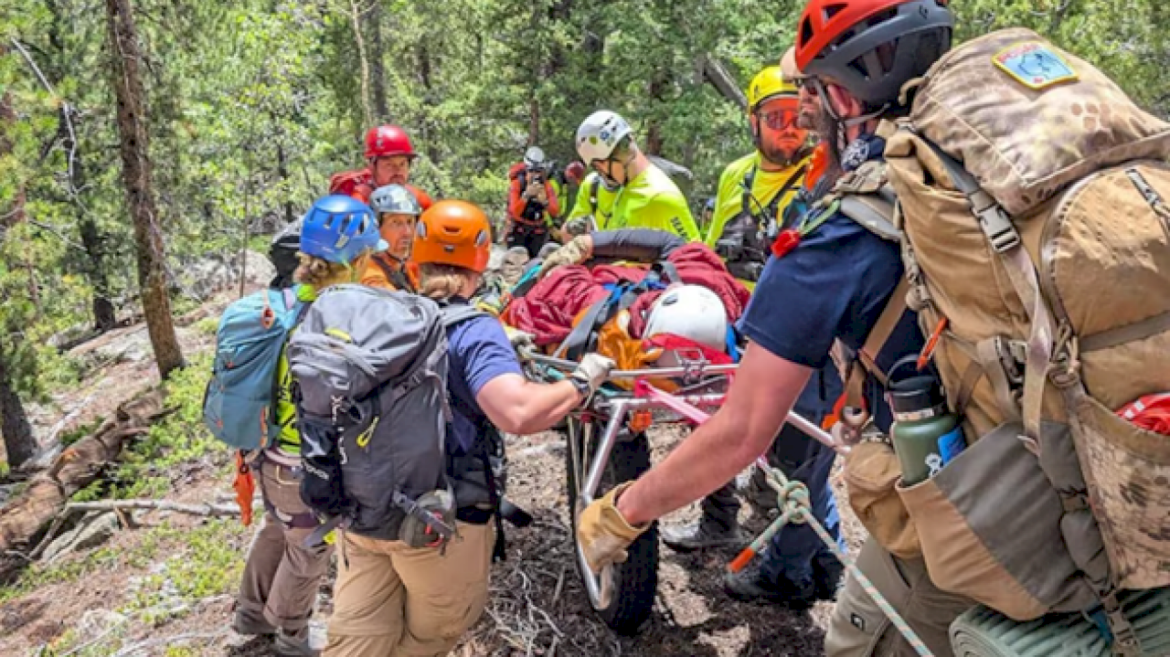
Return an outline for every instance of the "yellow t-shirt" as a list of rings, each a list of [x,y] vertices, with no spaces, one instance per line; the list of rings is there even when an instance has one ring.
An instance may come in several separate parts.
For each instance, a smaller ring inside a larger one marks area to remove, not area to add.
[[[281,352],[277,368],[277,396],[275,402],[275,419],[281,429],[273,447],[278,448],[281,452],[295,456],[299,456],[300,439],[298,430],[296,426],[296,408],[292,398],[292,381],[290,365],[287,356],[287,342]],[[310,285],[298,285],[296,292],[298,300],[305,303],[310,303],[316,299],[316,292]]]
[[[626,184],[617,194],[613,215],[605,228],[609,230],[627,228],[647,228],[673,232],[687,241],[700,241],[700,236],[686,199],[675,183],[663,171],[651,164],[641,173]]]
[[[606,229],[613,214],[614,202],[618,192],[608,190],[597,172],[590,172],[583,180],[578,189],[574,205],[567,217],[566,221],[588,216],[593,216],[600,231]],[[595,183],[596,185],[596,207],[593,201]]]
[[[766,171],[760,167],[761,155],[756,151],[729,164],[721,174],[712,221],[704,240],[710,247],[714,248],[726,225],[743,211],[744,191],[743,184],[747,175],[755,168],[752,190],[754,201],[748,200],[752,215],[758,219],[763,208],[768,208],[776,198],[777,194],[788,184],[788,189],[777,205],[775,219],[779,221],[788,205],[802,187],[808,162],[807,158],[789,167],[776,171]]]

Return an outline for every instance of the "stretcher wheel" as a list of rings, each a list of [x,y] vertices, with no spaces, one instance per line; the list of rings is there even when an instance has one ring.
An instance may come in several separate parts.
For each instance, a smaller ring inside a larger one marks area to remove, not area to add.
[[[1024,623],[1016,622],[982,605],[966,612],[952,623],[950,630],[951,641],[956,657],[1107,657],[1112,654],[1110,643],[1090,619],[1080,614],[1055,614]],[[1144,655],[1155,657],[1170,655],[1170,588],[1156,590],[1127,592],[1119,597],[1127,618],[1133,624]]]
[[[583,581],[592,607],[613,631],[624,636],[634,636],[650,616],[656,593],[659,556],[657,522],[629,547],[627,562],[612,567],[612,592],[606,605],[585,580],[594,576],[583,567],[576,538],[576,517],[584,507],[578,505],[579,482],[583,481],[590,465],[591,449],[574,449],[571,444],[566,451],[567,490],[572,524],[572,536],[579,575]],[[596,494],[599,498],[619,483],[637,478],[651,467],[649,442],[645,434],[638,434],[615,444]],[[582,425],[578,420],[570,419],[569,440],[582,441]],[[578,464],[578,452],[584,455]]]

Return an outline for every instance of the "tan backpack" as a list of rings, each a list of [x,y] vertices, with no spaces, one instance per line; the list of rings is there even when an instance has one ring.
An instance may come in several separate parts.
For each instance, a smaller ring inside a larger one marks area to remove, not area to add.
[[[1116,590],[1170,586],[1170,437],[1146,431],[1117,416],[1116,410],[1146,394],[1170,391],[1170,171],[1170,126],[1141,110],[1103,73],[1026,29],[1010,29],[987,35],[948,52],[915,86],[912,110],[886,145],[889,182],[897,193],[911,308],[918,310],[925,333],[943,327],[934,355],[952,408],[961,414],[969,448],[925,483],[898,490],[916,529],[932,580],[941,588],[980,601],[1020,621],[1048,612],[1082,610],[1097,596],[1110,612]],[[1123,653],[1136,642],[1125,620],[1112,613],[1111,622]]]

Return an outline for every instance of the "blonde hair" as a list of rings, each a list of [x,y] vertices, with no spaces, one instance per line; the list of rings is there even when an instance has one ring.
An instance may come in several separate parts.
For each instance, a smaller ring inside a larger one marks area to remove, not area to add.
[[[426,297],[441,300],[460,295],[465,288],[475,277],[476,273],[468,269],[451,265],[428,263],[420,264],[421,280],[419,294]]]
[[[368,255],[364,254],[356,259],[351,263],[336,263],[298,251],[297,256],[300,262],[293,276],[296,282],[305,284],[319,290],[334,284],[350,282],[356,279],[355,273],[363,271],[367,262]]]

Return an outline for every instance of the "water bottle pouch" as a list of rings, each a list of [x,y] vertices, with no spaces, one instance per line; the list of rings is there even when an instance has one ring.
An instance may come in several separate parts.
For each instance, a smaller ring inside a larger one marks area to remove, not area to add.
[[[855,445],[845,457],[844,479],[849,493],[848,497],[851,508],[869,533],[889,552],[903,559],[921,558],[922,554],[914,524],[896,490],[896,486],[901,474],[900,463],[891,445],[887,442],[866,441]]]
[[[932,582],[944,591],[969,597],[1019,621],[1032,620],[1051,611],[1072,612],[1088,607],[1095,598],[1071,558],[1060,528],[1065,507],[1034,456],[1019,438],[1023,432],[1020,422],[1001,425],[963,450],[929,479],[907,488],[899,480],[895,488],[915,526]],[[1054,425],[1045,429],[1058,432],[1063,428]]]

